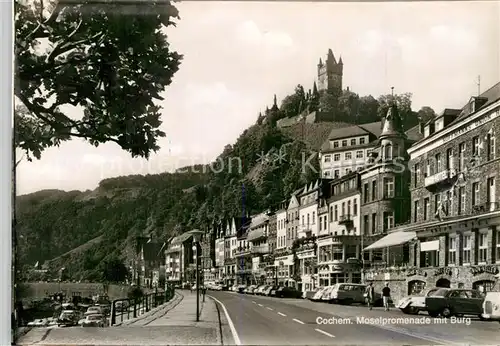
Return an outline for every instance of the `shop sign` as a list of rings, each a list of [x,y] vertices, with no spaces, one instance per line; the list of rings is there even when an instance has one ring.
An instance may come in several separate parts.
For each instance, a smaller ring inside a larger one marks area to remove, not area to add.
[[[408,277],[417,275],[422,276],[426,276],[426,274],[423,270],[419,269],[412,268],[411,270],[410,268],[407,274]]]
[[[495,275],[499,273],[499,270],[497,266],[491,265],[485,265],[487,266],[482,266],[472,267],[470,270],[473,276],[478,275],[484,273]]]
[[[447,267],[437,268],[434,274],[434,276],[438,276],[443,275],[451,276],[452,274],[452,269]]]

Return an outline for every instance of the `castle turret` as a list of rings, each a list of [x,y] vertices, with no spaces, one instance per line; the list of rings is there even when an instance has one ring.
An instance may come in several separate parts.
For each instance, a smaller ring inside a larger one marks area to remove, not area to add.
[[[390,106],[383,121],[382,131],[379,137],[380,146],[382,150],[381,154],[383,159],[390,160],[400,155],[404,152],[404,146],[406,134],[405,133],[402,125],[402,121],[395,101],[392,101]]]
[[[318,65],[318,88],[320,91],[325,90],[340,95],[342,88],[343,64],[341,59],[337,62],[332,50],[329,49],[325,63],[323,64],[320,57],[320,62]]]

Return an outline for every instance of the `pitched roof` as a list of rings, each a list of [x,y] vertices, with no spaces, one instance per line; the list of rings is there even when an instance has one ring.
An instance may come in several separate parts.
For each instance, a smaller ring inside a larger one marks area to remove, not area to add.
[[[337,140],[357,136],[368,135],[370,134],[378,138],[382,131],[382,122],[377,122],[362,124],[339,128],[334,128],[330,133],[327,140],[323,143],[321,147],[321,151],[326,151],[331,149],[330,144],[330,140]]]
[[[494,102],[498,101],[500,98],[500,82],[497,83],[490,88],[478,96],[476,97],[482,98],[486,98],[487,100],[485,104],[480,107],[483,108],[488,106]],[[468,103],[462,107],[462,113],[450,124],[453,124],[462,120],[463,119],[467,118],[471,113],[470,112],[469,104]]]
[[[192,234],[188,232],[186,233],[185,233],[176,237],[171,241],[171,245],[177,245],[182,243],[189,239],[192,235]]]
[[[420,131],[420,125],[416,125],[405,132],[407,136],[407,139],[411,141],[418,141],[423,138],[423,134]]]

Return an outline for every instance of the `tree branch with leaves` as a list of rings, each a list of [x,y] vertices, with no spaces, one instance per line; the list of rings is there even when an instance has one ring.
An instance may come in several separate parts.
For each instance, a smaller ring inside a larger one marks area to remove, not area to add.
[[[179,18],[177,9],[168,0],[133,1],[129,3],[106,1],[99,2],[59,0],[15,1],[15,50],[16,58],[15,81],[15,97],[24,107],[22,112],[15,112],[19,145],[25,152],[29,161],[33,157],[40,158],[43,150],[75,137],[82,138],[95,146],[107,142],[114,142],[133,156],[149,157],[150,153],[159,150],[158,139],[166,135],[160,128],[161,107],[154,102],[164,100],[160,95],[172,81],[173,76],[178,70],[182,56],[170,49],[164,29],[175,24],[171,19]]]

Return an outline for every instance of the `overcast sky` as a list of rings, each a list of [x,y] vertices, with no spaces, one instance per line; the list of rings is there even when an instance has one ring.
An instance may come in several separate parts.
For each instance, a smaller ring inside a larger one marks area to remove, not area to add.
[[[325,58],[329,47],[337,58],[341,55],[344,63],[343,85],[362,96],[389,93],[392,85],[396,92],[413,92],[413,107],[416,111],[423,106],[430,106],[439,112],[446,107],[461,107],[477,90],[477,76],[481,75],[481,87],[483,91],[500,80],[500,7],[498,2],[352,3],[326,3],[202,2],[177,3],[181,18],[178,25],[167,29],[172,48],[185,56],[172,84],[166,90],[162,120],[167,137],[161,141],[161,150],[149,160],[133,159],[115,144],[102,145],[96,148],[80,140],[74,140],[44,152],[41,160],[21,163],[18,170],[18,193],[23,194],[43,189],[81,190],[94,189],[103,178],[134,174],[154,174],[195,163],[210,162],[220,153],[225,145],[234,143],[242,131],[256,121],[259,112],[272,103],[274,93],[280,102],[299,83],[310,89],[317,75],[317,64],[320,57]]]

